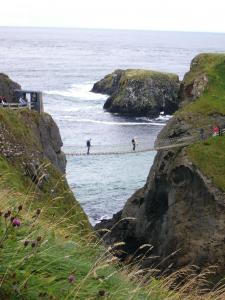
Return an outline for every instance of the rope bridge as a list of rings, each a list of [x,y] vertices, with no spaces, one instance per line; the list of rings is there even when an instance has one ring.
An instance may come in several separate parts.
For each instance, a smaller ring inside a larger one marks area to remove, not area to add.
[[[146,145],[138,144],[136,146],[135,152],[132,148],[132,145],[112,145],[108,146],[102,145],[95,145],[91,147],[89,156],[90,155],[95,155],[93,156],[102,155],[113,155],[132,154],[148,152],[160,150],[164,150],[179,147],[186,146],[195,142],[199,139],[198,138],[197,136],[191,136],[187,137],[179,138],[164,139],[160,139],[155,146],[147,147]],[[85,147],[66,147],[65,155],[70,156],[86,156],[87,154],[87,148]],[[74,152],[73,149],[77,149]]]
[[[90,155],[98,156],[103,155],[113,155],[132,154],[149,152],[153,151],[164,150],[187,146],[208,138],[213,135],[212,127],[213,126],[209,125],[203,128],[196,128],[192,130],[192,134],[190,135],[174,137],[175,138],[158,138],[153,146],[148,146],[143,143],[137,144],[134,152],[131,144],[121,145],[95,145],[90,148]],[[68,156],[87,156],[87,147],[68,146],[64,152]],[[225,127],[220,132],[221,134],[225,134]],[[200,133],[202,129],[205,132]]]

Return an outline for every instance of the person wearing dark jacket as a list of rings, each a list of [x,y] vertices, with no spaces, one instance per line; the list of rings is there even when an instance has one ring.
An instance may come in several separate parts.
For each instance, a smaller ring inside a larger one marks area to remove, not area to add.
[[[87,155],[91,154],[90,153],[91,141],[91,139],[89,139],[89,141],[88,139],[86,143],[87,147]]]
[[[135,138],[132,139],[133,151],[137,150],[136,149],[136,142]]]

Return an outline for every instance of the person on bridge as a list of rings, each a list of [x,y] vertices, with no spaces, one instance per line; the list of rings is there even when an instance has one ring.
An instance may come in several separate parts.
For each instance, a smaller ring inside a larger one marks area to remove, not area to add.
[[[90,153],[91,141],[91,139],[89,139],[89,141],[88,139],[86,143],[87,147],[87,155],[91,154]]]
[[[136,149],[136,142],[135,138],[132,139],[133,151],[137,150]]]

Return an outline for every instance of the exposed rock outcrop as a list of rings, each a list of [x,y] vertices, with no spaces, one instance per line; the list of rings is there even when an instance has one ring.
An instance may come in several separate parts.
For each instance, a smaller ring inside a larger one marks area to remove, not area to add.
[[[66,169],[66,157],[63,151],[61,151],[63,144],[59,130],[59,128],[50,115],[46,114],[42,114],[40,117],[39,124],[38,124],[40,135],[40,141],[42,145],[44,153],[45,156],[63,173],[65,173]]]
[[[204,70],[204,60],[207,55],[198,55],[192,60],[190,68],[190,72],[189,72],[185,75],[180,87],[180,96],[182,100],[182,104],[184,105],[190,101],[194,101],[200,97],[206,89],[208,85],[209,81],[208,76],[206,70]]]
[[[211,161],[215,153],[210,154],[204,164],[212,164],[213,171],[204,167],[201,156],[200,165],[192,160],[189,152],[192,147],[179,147],[174,149],[158,151],[144,187],[139,190],[128,200],[123,209],[110,220],[105,220],[96,226],[97,230],[107,228],[108,232],[103,234],[106,243],[125,242],[125,246],[121,246],[122,257],[139,254],[147,250],[146,256],[141,263],[143,267],[149,267],[160,262],[160,268],[176,269],[184,266],[193,264],[203,268],[209,266],[218,266],[217,271],[220,275],[225,273],[225,196],[223,175]],[[187,103],[189,99],[189,104],[181,109],[169,122],[159,135],[157,143],[163,138],[186,137],[198,134],[199,126],[210,125],[204,130],[208,134],[215,123],[224,128],[225,122],[225,107],[219,102],[214,101],[215,97],[223,101],[224,94],[220,95],[221,91],[220,87],[223,80],[225,56],[205,54],[197,57],[193,60],[190,71],[185,77],[182,83],[183,98]],[[223,163],[224,159],[223,154],[225,150],[219,148],[220,160],[217,164]],[[200,151],[207,147],[208,143],[199,143]],[[213,176],[221,176],[219,180],[220,185],[216,185]],[[138,248],[145,244],[153,245],[152,251],[148,246]],[[219,147],[225,145],[219,140]],[[205,80],[211,77],[211,81]],[[212,146],[215,141],[211,140]],[[207,90],[207,94],[203,93]]]
[[[126,245],[124,250],[131,255],[143,244],[147,244],[154,245],[150,255],[158,257],[157,262],[165,259],[164,267],[173,264],[173,268],[183,267],[188,264],[193,264],[203,267],[213,265],[218,265],[223,269],[225,258],[224,229],[225,225],[225,211],[224,194],[211,185],[208,179],[204,177],[194,165],[188,160],[184,150],[179,150],[162,151],[157,154],[155,161],[150,173],[145,187],[136,192],[127,202],[118,219],[118,215],[114,217],[114,223],[111,219],[109,226],[105,223],[102,224],[110,229],[117,223],[109,236],[108,243],[114,243],[120,241],[124,241]],[[155,262],[151,257],[143,261],[143,266],[149,266]]]
[[[14,91],[22,88],[21,87],[18,83],[17,83],[13,81],[6,75],[2,73],[0,73],[0,96],[4,96],[8,102],[13,102],[14,100]]]
[[[39,143],[41,146],[44,156],[46,156],[55,167],[63,173],[65,173],[66,169],[66,159],[65,155],[61,149],[63,145],[58,126],[50,115],[45,113],[38,115],[32,122],[29,118],[33,118],[33,111],[31,115],[26,113],[22,114],[23,119],[27,126],[31,128],[37,138]]]
[[[66,161],[65,154],[61,150],[62,142],[58,127],[50,115],[46,114],[39,114],[35,112],[26,110],[15,112],[9,110],[4,108],[0,110],[0,155],[13,159],[13,158],[26,156],[31,158],[31,159],[35,157],[41,159],[39,160],[47,159],[62,173],[64,174],[66,169]],[[26,137],[26,131],[32,133],[32,136],[27,137],[30,141],[30,145],[29,154],[27,153],[28,147],[24,148],[24,142],[17,139],[17,132],[15,129],[11,130],[9,129],[17,126],[20,131],[22,126],[24,133]],[[5,125],[5,115],[12,120],[17,120],[15,124],[10,124],[8,129]]]
[[[61,150],[62,145],[63,145],[62,141],[57,124],[54,121],[51,116],[45,113],[40,114],[33,112],[24,111],[16,113],[19,120],[32,130],[33,134],[36,139],[39,146],[38,147],[46,158],[57,168],[60,172],[65,173],[66,167],[66,159],[65,155]],[[13,81],[5,74],[0,74],[0,96],[5,97],[8,102],[14,101],[14,91],[22,88],[20,85]],[[13,155],[21,152],[22,145],[17,147],[18,151],[16,149],[14,152],[14,145],[15,141],[14,139],[10,145],[10,138],[4,137],[3,133],[4,127],[0,128],[1,132],[1,138],[0,145],[3,151],[7,155]],[[0,115],[0,122],[1,120],[1,114],[3,120],[3,115],[5,108]],[[11,114],[12,112],[7,110],[7,114]],[[20,124],[17,124],[18,128],[20,128]]]
[[[157,117],[162,110],[166,114],[172,114],[178,109],[180,101],[178,95],[180,83],[177,75],[143,70],[134,70],[130,69],[128,70],[117,70],[111,74],[107,75],[106,77],[95,84],[92,90],[93,92],[106,94],[110,95],[105,104],[104,108],[109,111],[115,113],[119,113],[125,115],[140,116]]]

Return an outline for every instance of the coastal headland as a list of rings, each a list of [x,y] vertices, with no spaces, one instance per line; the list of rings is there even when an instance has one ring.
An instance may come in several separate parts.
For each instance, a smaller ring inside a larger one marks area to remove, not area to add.
[[[224,241],[225,219],[225,135],[212,136],[211,130],[216,126],[223,129],[225,125],[225,54],[201,54],[193,59],[190,70],[181,82],[176,75],[130,70],[113,73],[94,86],[93,91],[109,94],[111,98],[106,101],[105,108],[109,110],[131,115],[157,116],[164,109],[164,113],[175,113],[160,133],[157,140],[202,134],[200,141],[188,146],[158,151],[144,186],[128,199],[123,209],[110,220],[105,220],[96,226],[97,234],[89,223],[88,218],[70,189],[65,177],[66,165],[66,158],[62,150],[62,141],[58,127],[50,115],[25,109],[15,110],[0,107],[0,258],[1,262],[0,275],[0,299],[127,299],[127,295],[131,295],[133,299],[206,299],[201,294],[207,285],[205,278],[217,281],[225,275],[225,245]],[[0,94],[13,102],[13,90],[21,88],[3,73],[0,77]],[[182,276],[166,279],[165,274],[178,272],[192,267],[196,270],[191,276],[183,271]],[[209,299],[224,299],[224,289],[212,294]],[[204,274],[202,282],[198,274]],[[183,287],[189,282],[187,289]]]

